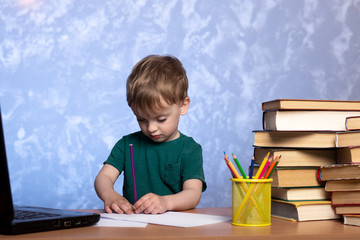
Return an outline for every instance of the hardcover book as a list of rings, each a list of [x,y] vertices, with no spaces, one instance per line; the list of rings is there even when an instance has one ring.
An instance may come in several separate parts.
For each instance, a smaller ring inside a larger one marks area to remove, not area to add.
[[[352,131],[355,130],[360,130],[360,116],[350,116],[346,118],[345,124],[346,130]]]
[[[360,125],[360,118],[347,118],[353,116],[360,115],[360,111],[314,111],[292,110],[278,110],[276,111],[267,111],[263,113],[263,130],[286,131],[340,131],[355,130],[354,125],[355,120],[358,120]]]
[[[336,165],[323,166],[319,167],[318,170],[318,174],[319,180],[323,181],[334,180],[343,180],[360,179],[360,164],[334,164]]]
[[[321,220],[336,219],[340,218],[340,215],[336,215],[330,201],[284,201],[280,200],[272,199],[271,210],[271,214],[272,216],[286,219],[294,221],[302,221]]]
[[[339,206],[334,206],[335,210],[335,213],[338,214],[344,215],[345,214],[360,214],[360,205],[345,205],[341,206],[341,205]]]
[[[340,191],[360,191],[360,179],[352,179],[350,180],[330,180],[326,181],[325,188],[325,190],[329,192]]]
[[[360,226],[360,215],[346,215],[342,216],[344,217],[344,224],[349,225]]]
[[[358,191],[343,191],[339,192],[332,192],[331,199],[332,205],[349,205],[360,204],[360,192]]]
[[[285,110],[339,110],[356,111],[360,110],[360,101],[350,101],[328,100],[318,100],[296,99],[277,99],[272,101],[262,102],[262,111],[271,110],[278,110],[276,109]]]
[[[356,145],[360,145],[360,131],[346,132],[339,132],[317,131],[254,131],[254,147],[269,147],[298,148],[335,148],[352,146]]]
[[[292,149],[270,148],[260,148],[254,147],[254,157],[256,165],[261,163],[269,151],[271,156],[282,156],[279,159],[278,167],[289,167],[316,166],[331,165],[336,164],[336,154],[335,149]]]
[[[336,149],[336,162],[340,164],[353,163],[360,163],[360,146],[352,146],[348,147]]]
[[[283,167],[284,168],[277,168],[273,171],[272,176],[273,181],[271,184],[272,187],[316,187],[325,185],[325,182],[320,182],[317,178],[317,168],[311,167],[305,167],[299,168],[295,167],[291,168],[287,168]],[[259,167],[254,167],[254,175],[255,175]]]
[[[282,200],[291,201],[313,200],[330,200],[331,193],[324,191],[326,190],[322,187],[306,187],[292,188],[272,187],[271,190],[271,196],[274,198]]]

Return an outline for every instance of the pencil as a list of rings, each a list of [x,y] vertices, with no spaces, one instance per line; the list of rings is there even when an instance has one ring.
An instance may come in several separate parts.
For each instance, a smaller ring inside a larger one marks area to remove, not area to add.
[[[134,200],[136,203],[138,199],[137,196],[137,192],[136,179],[135,172],[134,159],[133,148],[133,144],[129,144],[130,152],[131,161],[132,175],[133,184],[134,192]]]
[[[245,173],[238,160],[234,154],[233,152],[232,154],[233,158],[239,170],[240,170],[241,174],[245,180],[246,178],[247,180],[247,177]]]
[[[265,175],[264,174],[264,179],[267,179],[272,171],[273,171],[273,169],[275,166],[277,161],[276,160],[272,161],[272,162],[267,171]]]
[[[268,178],[271,178],[272,175],[279,162],[278,160],[277,160],[273,168],[269,174]],[[280,154],[279,158],[280,160],[281,156]]]
[[[237,178],[241,178],[240,174],[238,173],[236,169],[232,163],[228,158],[227,154],[224,152],[225,157],[224,158],[224,159],[230,170],[233,174],[234,177]]]
[[[259,179],[259,177],[268,159],[270,152],[268,152],[268,153],[264,159],[263,160],[263,161],[260,166],[255,176],[255,179]]]
[[[263,177],[267,170],[270,165],[271,162],[273,157],[271,155],[270,157],[266,163],[258,178],[259,179],[261,179]]]
[[[236,178],[235,174],[232,170],[225,158],[224,157],[225,162],[229,169],[231,173],[231,175],[235,178]]]
[[[249,173],[249,179],[252,179],[254,166],[255,160],[254,159],[254,155],[251,160],[250,172]]]
[[[239,173],[238,173],[236,169],[232,163],[232,162],[227,159],[226,160],[226,161],[228,165],[233,172],[235,176],[235,177],[240,179],[241,177]]]

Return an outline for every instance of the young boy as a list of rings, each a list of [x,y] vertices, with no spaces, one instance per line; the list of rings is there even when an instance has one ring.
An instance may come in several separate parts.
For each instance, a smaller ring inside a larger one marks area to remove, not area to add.
[[[104,203],[104,208],[107,213],[116,212],[120,214],[144,213],[151,214],[163,213],[169,210],[184,210],[196,207],[200,200],[201,194],[207,188],[203,172],[202,147],[192,139],[179,132],[178,127],[180,116],[185,115],[189,107],[190,99],[187,94],[188,81],[185,70],[179,60],[175,57],[151,55],[145,58],[135,65],[127,80],[127,100],[129,105],[136,117],[141,130],[123,137],[116,143],[95,180],[95,189],[99,197]],[[129,144],[133,145],[135,171],[138,201],[135,202]],[[123,196],[117,193],[113,187],[116,180],[123,171],[124,173]]]

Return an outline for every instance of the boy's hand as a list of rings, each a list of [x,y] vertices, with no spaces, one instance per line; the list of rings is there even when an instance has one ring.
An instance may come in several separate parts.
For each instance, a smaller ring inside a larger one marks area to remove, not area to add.
[[[115,192],[113,193],[105,199],[104,204],[104,208],[107,213],[111,213],[115,212],[119,214],[123,214],[124,213],[128,214],[132,214],[134,213],[133,206],[123,197]]]
[[[154,214],[163,213],[167,211],[167,208],[165,198],[161,196],[152,193],[148,193],[139,199],[134,205],[135,213],[139,213],[143,212],[147,214]]]

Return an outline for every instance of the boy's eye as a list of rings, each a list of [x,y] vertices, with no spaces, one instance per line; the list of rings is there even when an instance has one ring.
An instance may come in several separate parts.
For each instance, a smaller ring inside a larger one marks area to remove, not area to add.
[[[164,118],[159,118],[158,121],[160,122],[164,122],[168,119]]]

